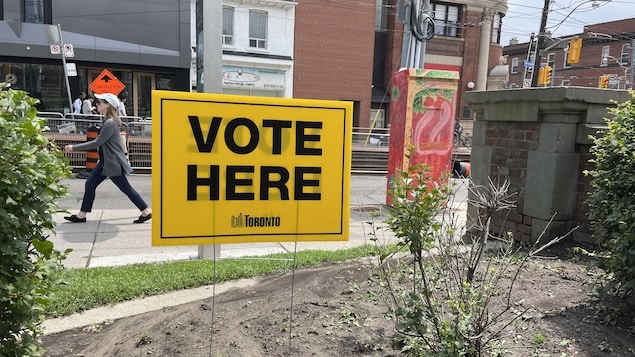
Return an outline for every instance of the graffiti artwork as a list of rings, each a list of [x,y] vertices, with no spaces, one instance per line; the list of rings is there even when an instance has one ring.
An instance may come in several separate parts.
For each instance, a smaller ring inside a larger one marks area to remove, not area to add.
[[[388,170],[388,189],[390,189],[391,179],[400,171],[406,171],[410,166],[423,164],[428,165],[432,179],[438,179],[451,170],[451,158],[453,141],[455,108],[458,73],[453,71],[410,69],[405,69],[394,74],[391,104],[391,135]],[[414,146],[414,150],[408,162],[405,157],[406,152],[410,146]],[[386,203],[390,203],[389,197]]]

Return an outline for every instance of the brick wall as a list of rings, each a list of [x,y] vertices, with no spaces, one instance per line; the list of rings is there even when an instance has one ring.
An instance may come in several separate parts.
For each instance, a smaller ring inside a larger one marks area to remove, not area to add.
[[[507,179],[509,183],[509,192],[514,194],[510,200],[516,202],[516,207],[509,212],[503,211],[493,218],[491,227],[494,234],[512,233],[518,241],[535,241],[544,233],[543,242],[568,233],[573,229],[572,240],[590,242],[591,238],[588,211],[585,201],[590,191],[590,178],[584,175],[584,171],[592,169],[589,135],[596,136],[605,123],[604,118],[608,116],[608,108],[614,106],[613,100],[619,102],[629,99],[627,91],[554,87],[511,90],[470,92],[465,98],[478,116],[474,124],[471,163],[472,180],[475,186],[487,187],[490,179],[498,186]],[[468,224],[477,224],[478,211],[474,205],[468,205]]]
[[[370,108],[374,50],[375,0],[361,0],[353,2],[327,2],[317,1],[313,2],[299,1],[295,11],[296,25],[295,31],[294,72],[294,98],[301,98],[354,101],[356,106],[354,126],[368,127],[370,123]]]
[[[518,193],[511,199],[516,202],[516,208],[509,213],[505,212],[494,217],[492,224],[493,232],[502,233],[506,231],[512,231],[517,239],[521,241],[530,241],[531,217],[522,214],[525,192],[524,188],[526,176],[528,152],[537,149],[537,140],[539,128],[538,123],[510,122],[488,122],[485,137],[486,146],[493,148],[490,168],[491,178],[496,182],[502,183],[503,179],[510,182],[509,193]]]

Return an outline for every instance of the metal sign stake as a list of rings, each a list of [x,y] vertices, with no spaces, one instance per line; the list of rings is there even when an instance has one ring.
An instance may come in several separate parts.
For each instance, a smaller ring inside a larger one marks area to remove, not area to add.
[[[62,50],[62,57],[64,73],[64,77],[67,90],[67,94],[69,103],[69,108],[71,113],[74,114],[74,111],[73,104],[68,76],[67,66],[66,61],[66,57],[64,48],[64,44],[62,36],[61,25],[57,24],[60,46]],[[73,114],[71,118],[75,119]]]

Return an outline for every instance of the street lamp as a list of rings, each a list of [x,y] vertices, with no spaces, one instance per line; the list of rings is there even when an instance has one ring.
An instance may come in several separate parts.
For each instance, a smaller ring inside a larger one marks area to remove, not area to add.
[[[608,59],[613,59],[619,66],[624,72],[624,77],[626,80],[626,76],[627,72],[631,71],[630,77],[628,82],[631,89],[633,88],[632,68],[627,67],[622,64],[621,60],[613,56],[609,55],[603,55],[602,59],[601,61],[602,65],[608,65]],[[633,60],[631,60],[631,67],[633,67]]]
[[[600,1],[593,1],[592,6],[593,10],[594,9],[598,8],[601,4],[600,5]],[[602,1],[609,2],[613,0],[611,0],[604,0]]]
[[[603,55],[603,57],[601,61],[602,65],[608,65],[608,59],[612,59],[615,60],[615,61],[625,73],[629,70],[629,68],[623,65],[619,59],[613,56],[609,55]]]
[[[630,56],[630,68],[626,69],[625,68],[620,61],[615,58],[616,61],[625,72],[629,71],[629,81],[630,89],[633,89],[634,76],[635,68],[635,39],[631,39],[630,50],[631,51]],[[613,39],[612,35],[601,33],[589,32],[590,37],[602,38]],[[605,65],[603,57],[602,62]],[[613,57],[607,55],[605,57]]]

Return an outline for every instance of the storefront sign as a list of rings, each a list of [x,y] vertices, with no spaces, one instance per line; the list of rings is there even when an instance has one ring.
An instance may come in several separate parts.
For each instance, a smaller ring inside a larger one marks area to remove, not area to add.
[[[285,90],[285,71],[279,70],[259,68],[238,67],[230,66],[223,66],[222,77],[222,86],[230,88],[238,88],[262,90]]]

